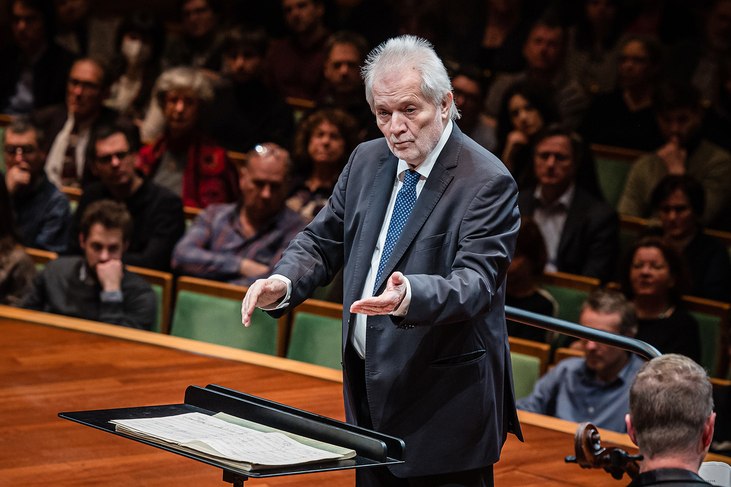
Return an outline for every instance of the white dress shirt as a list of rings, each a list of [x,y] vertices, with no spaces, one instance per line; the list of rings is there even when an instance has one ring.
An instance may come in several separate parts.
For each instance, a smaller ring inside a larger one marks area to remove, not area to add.
[[[561,236],[574,195],[576,186],[572,183],[566,191],[557,199],[550,204],[546,202],[542,195],[540,186],[537,187],[534,194],[537,204],[534,210],[533,217],[544,239],[547,253],[547,262],[545,268],[546,271],[553,272],[557,272],[557,257]]]

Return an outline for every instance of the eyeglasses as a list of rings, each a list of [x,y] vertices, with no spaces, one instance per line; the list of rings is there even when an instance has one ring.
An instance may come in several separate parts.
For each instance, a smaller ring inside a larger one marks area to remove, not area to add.
[[[5,153],[9,155],[16,155],[18,154],[23,155],[30,154],[34,153],[37,149],[37,147],[33,145],[16,146],[12,145],[5,144],[4,149]]]
[[[101,156],[97,156],[95,159],[98,163],[105,164],[110,164],[115,157],[120,161],[129,155],[131,151],[120,151],[122,152],[113,153]]]

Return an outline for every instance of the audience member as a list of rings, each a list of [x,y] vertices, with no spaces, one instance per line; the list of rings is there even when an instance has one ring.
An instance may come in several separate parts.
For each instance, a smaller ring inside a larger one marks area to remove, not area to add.
[[[563,360],[536,382],[532,394],[515,402],[518,409],[548,415],[575,422],[591,422],[598,427],[620,432],[627,431],[624,419],[629,410],[629,397],[632,381],[644,362],[639,356],[618,348],[592,341],[582,340],[585,358],[571,358]],[[579,323],[584,326],[622,336],[633,337],[638,329],[634,306],[619,293],[599,290],[593,292],[582,306]]]
[[[101,59],[105,62],[109,62],[114,55],[114,35],[120,22],[120,17],[108,15],[98,15],[94,10],[97,0],[54,0],[58,21],[58,33],[55,40],[66,49],[79,57],[91,57]]]
[[[656,91],[654,104],[658,125],[666,143],[655,152],[641,157],[632,165],[618,207],[619,214],[640,217],[649,217],[651,210],[651,195],[655,188],[664,177],[670,174],[689,174],[701,183],[706,193],[706,206],[702,221],[709,228],[726,229],[731,228],[731,221],[728,217],[728,212],[731,207],[731,154],[702,137],[699,130],[703,114],[698,91],[689,84],[665,84]]]
[[[587,113],[580,130],[587,142],[647,151],[651,151],[664,143],[652,106],[654,89],[662,64],[662,47],[657,40],[651,37],[629,37],[621,44],[618,68],[619,88],[614,92],[600,95],[595,98]]]
[[[525,71],[515,74],[505,74],[497,77],[490,88],[486,102],[486,111],[488,115],[496,117],[505,94],[509,87],[515,82],[527,80],[540,86],[547,90],[552,90],[554,102],[558,109],[561,120],[566,126],[572,129],[577,128],[583,117],[587,107],[588,101],[582,88],[576,80],[570,78],[567,73],[565,67],[566,33],[564,28],[550,20],[544,19],[536,22],[531,30],[523,48],[523,52],[527,65]]]
[[[537,137],[534,152],[534,169],[538,186],[521,192],[518,199],[521,216],[532,216],[540,229],[546,244],[548,259],[546,270],[566,272],[596,278],[606,282],[614,276],[619,249],[619,222],[616,212],[575,183],[578,162],[581,158],[581,143],[578,136],[555,125],[549,127]]]
[[[132,229],[132,219],[122,203],[101,199],[88,207],[81,221],[80,244],[85,256],[66,256],[50,261],[35,279],[31,290],[22,301],[21,306],[25,308],[134,328],[150,330],[156,319],[156,296],[150,285],[141,277],[126,270],[121,258],[128,245]]]
[[[28,290],[36,271],[35,265],[31,258],[27,255],[21,243],[20,237],[15,226],[9,196],[4,181],[0,179],[0,304],[5,305],[16,306]]]
[[[91,180],[92,176],[85,162],[85,155],[90,133],[96,123],[111,123],[120,115],[115,111],[103,106],[103,101],[108,95],[108,73],[106,67],[102,66],[99,61],[88,58],[76,61],[69,74],[67,84],[66,105],[52,105],[45,109],[35,111],[30,115],[35,124],[45,132],[50,148],[44,147],[48,152],[45,169],[50,181],[57,186],[81,186]]]
[[[165,72],[158,78],[155,88],[158,106],[162,107],[165,121],[164,133],[153,143],[142,148],[137,163],[137,168],[155,183],[182,197],[185,206],[204,208],[209,204],[231,202],[237,200],[236,171],[225,150],[217,145],[211,138],[202,134],[198,126],[201,105],[213,99],[213,88],[207,77],[198,70],[179,66]]]
[[[495,125],[482,111],[484,104],[486,92],[486,81],[478,68],[470,65],[461,65],[452,75],[452,84],[455,103],[460,113],[460,117],[456,122],[460,129],[467,135],[488,150],[494,152],[497,146],[497,139]]]
[[[683,306],[681,299],[688,281],[686,268],[681,256],[663,239],[656,237],[645,237],[632,245],[620,269],[620,280],[624,294],[635,303],[638,319],[638,329],[637,338],[653,345],[662,353],[680,353],[697,361],[701,360],[701,347],[698,323]]]
[[[129,244],[123,256],[125,264],[165,271],[169,271],[172,249],[185,232],[185,220],[181,198],[139,175],[134,168],[140,145],[137,127],[118,124],[98,126],[92,134],[87,155],[92,172],[99,177],[99,181],[89,184],[80,198],[69,237],[70,253],[82,253],[79,243],[79,230],[82,216],[91,204],[102,199],[109,199],[124,203],[133,221],[133,230],[129,238]]]
[[[265,79],[281,96],[310,100],[315,100],[323,80],[323,68],[327,57],[326,44],[329,33],[323,22],[325,7],[324,0],[281,0],[284,17],[290,33],[288,37],[271,41],[265,63]]]
[[[217,70],[220,63],[222,35],[218,28],[220,18],[223,14],[224,3],[219,0],[178,0],[178,6],[182,23],[182,35],[172,37],[166,46],[163,56],[163,68],[168,69],[180,66],[186,66],[198,69],[204,69]]]
[[[697,36],[698,31],[696,18],[689,9],[690,3],[668,0],[641,0],[625,4],[630,7],[628,14],[629,21],[624,33],[631,35],[651,35],[660,39],[663,44],[670,46],[684,39]]]
[[[653,359],[642,367],[636,376],[629,393],[629,413],[626,417],[626,425],[629,436],[638,447],[643,459],[639,464],[640,472],[627,487],[642,487],[654,485],[679,486],[712,485],[703,480],[697,473],[709,449],[713,436],[716,417],[712,395],[712,385],[704,369],[686,357],[673,354],[667,354]]]
[[[689,294],[718,301],[731,302],[731,263],[727,247],[719,241],[705,233],[700,220],[704,210],[705,198],[702,186],[689,175],[671,175],[662,180],[652,195],[652,205],[658,212],[662,226],[663,236],[685,257],[691,277]]]
[[[198,277],[223,281],[245,286],[251,285],[257,278],[270,275],[273,267],[292,238],[305,227],[305,223],[296,213],[285,206],[291,163],[288,152],[275,144],[266,143],[249,152],[246,162],[240,173],[240,185],[243,196],[239,203],[223,205],[212,205],[201,213],[188,231],[175,247],[171,266],[181,273]]]
[[[15,0],[8,2],[13,40],[12,44],[0,50],[0,94],[0,110],[7,114],[28,114],[31,110],[63,102],[65,90],[65,80],[73,62],[73,55],[62,48],[53,41],[55,29],[55,17],[52,0]]]
[[[49,181],[44,170],[45,154],[41,148],[44,144],[43,133],[24,119],[17,119],[5,130],[4,145],[6,172],[4,180],[12,202],[12,211],[24,245],[35,248],[56,252],[65,252],[69,225],[71,221],[71,211],[68,199],[60,190]]]
[[[541,288],[539,282],[546,264],[547,256],[544,240],[536,223],[531,217],[525,217],[521,219],[521,224],[512,261],[507,273],[506,290],[506,305],[549,316],[557,317],[558,309],[558,303],[548,292]],[[541,342],[546,342],[546,332],[539,328],[511,321],[507,321],[508,334],[513,337],[521,338]]]
[[[139,121],[143,120],[150,104],[152,91],[155,81],[161,72],[161,57],[165,41],[165,31],[162,22],[153,15],[145,12],[135,12],[124,18],[117,31],[116,38],[116,55],[113,61],[112,75],[114,80],[110,86],[109,98],[105,101],[105,105],[116,110],[131,119]]]
[[[357,123],[354,118],[342,110],[329,108],[314,112],[299,127],[295,138],[294,157],[296,178],[290,196],[286,202],[287,206],[298,213],[306,221],[311,221],[326,204],[345,165],[349,156],[357,144]]]

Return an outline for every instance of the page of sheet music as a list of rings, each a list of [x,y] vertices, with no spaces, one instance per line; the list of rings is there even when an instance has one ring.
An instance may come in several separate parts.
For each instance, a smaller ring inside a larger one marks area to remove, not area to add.
[[[264,465],[288,465],[321,460],[336,459],[341,456],[301,444],[280,433],[263,433],[218,419],[201,413],[194,413],[158,418],[146,418],[122,420],[113,420],[109,422],[154,438],[175,443],[207,453],[242,462]]]

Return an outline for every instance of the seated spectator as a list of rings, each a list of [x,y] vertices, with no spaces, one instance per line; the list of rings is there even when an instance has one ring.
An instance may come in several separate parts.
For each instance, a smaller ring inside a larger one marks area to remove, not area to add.
[[[485,80],[480,71],[475,66],[463,65],[452,75],[452,84],[455,103],[460,113],[460,117],[456,122],[460,129],[467,135],[489,151],[495,151],[497,144],[495,125],[482,111],[484,104],[486,92]]]
[[[517,237],[514,255],[507,273],[505,305],[549,316],[556,317],[558,312],[558,302],[546,291],[540,288],[539,281],[546,263],[547,257],[544,240],[537,225],[533,219],[529,217],[521,218],[521,227]],[[539,328],[511,321],[507,321],[508,334],[513,337],[521,338],[541,342],[546,342],[546,331]]]
[[[496,117],[506,92],[511,85],[519,81],[529,81],[552,93],[552,98],[559,112],[560,120],[569,128],[576,129],[582,120],[588,105],[588,101],[582,88],[577,81],[570,78],[565,69],[565,56],[566,36],[565,29],[552,20],[542,19],[535,23],[523,47],[523,54],[527,63],[525,71],[514,74],[505,74],[497,76],[490,88],[486,102],[486,111],[489,116]]]
[[[222,36],[218,27],[224,8],[223,2],[219,0],[179,0],[177,4],[179,9],[182,23],[182,35],[172,37],[165,49],[163,56],[163,68],[168,69],[179,66],[185,66],[200,69],[218,70],[220,62]]]
[[[687,282],[685,264],[679,254],[663,239],[656,237],[645,237],[632,245],[620,268],[620,280],[624,294],[635,303],[638,319],[638,331],[636,337],[654,346],[662,353],[678,353],[687,356],[696,361],[701,360],[701,347],[698,323],[683,306],[681,299]]]
[[[167,190],[140,176],[134,168],[140,145],[137,127],[118,124],[114,125],[102,125],[96,128],[91,137],[88,156],[92,172],[99,177],[99,181],[87,185],[79,201],[74,222],[69,233],[69,253],[82,254],[79,244],[79,232],[82,216],[89,205],[104,198],[124,203],[133,221],[133,230],[129,239],[129,244],[123,256],[124,262],[129,265],[168,271],[173,248],[185,231],[185,220],[181,198]]]
[[[27,114],[32,110],[63,102],[65,90],[65,80],[73,62],[73,55],[53,41],[55,26],[55,14],[52,0],[17,0],[6,3],[9,7],[13,40],[12,44],[0,50],[0,110],[8,115]]]
[[[0,179],[0,304],[5,305],[16,306],[29,289],[36,272],[35,264],[25,251],[21,243],[20,236],[15,227],[9,196],[4,181]]]
[[[340,31],[330,36],[327,43],[327,58],[324,68],[324,82],[317,98],[316,105],[320,107],[338,108],[352,115],[358,122],[360,129],[359,139],[364,140],[370,140],[382,136],[378,128],[373,114],[364,96],[364,86],[361,76],[361,68],[368,53],[368,46],[364,38],[358,34],[346,31]]]
[[[534,152],[534,171],[538,185],[526,191],[521,191],[518,200],[521,216],[533,216],[546,243],[548,258],[546,270],[566,272],[596,278],[606,282],[614,276],[619,249],[619,219],[614,210],[576,184],[577,161],[581,159],[581,145],[579,137],[555,125],[549,127],[537,137]]]
[[[629,410],[629,397],[632,381],[644,363],[640,357],[622,349],[592,341],[582,340],[585,358],[571,358],[563,360],[537,381],[531,394],[518,400],[515,406],[519,409],[575,422],[591,422],[598,427],[620,432],[626,432],[624,417]],[[633,305],[619,293],[599,290],[592,293],[582,306],[579,323],[584,326],[627,337],[633,337],[638,329]]]
[[[49,181],[44,170],[45,154],[41,148],[44,144],[43,133],[24,119],[17,119],[5,130],[4,145],[6,172],[4,180],[12,202],[12,211],[22,238],[22,242],[25,246],[56,252],[62,252],[66,250],[68,230],[71,222],[71,211],[68,199],[60,190]]]
[[[651,195],[655,188],[664,177],[670,174],[688,174],[700,182],[706,193],[706,207],[702,220],[705,226],[722,230],[731,228],[731,221],[728,217],[728,212],[731,207],[731,154],[720,147],[703,138],[699,131],[703,114],[698,91],[689,84],[667,84],[656,90],[654,105],[660,130],[666,143],[655,152],[641,157],[632,165],[618,207],[619,214],[646,218],[651,215]]]
[[[595,98],[587,113],[580,130],[587,142],[640,150],[650,151],[662,145],[663,141],[652,106],[654,88],[661,69],[662,59],[662,47],[656,39],[649,37],[630,37],[621,44],[618,68],[619,88],[614,92],[600,95]]]
[[[226,33],[223,39],[222,75],[215,85],[215,98],[211,108],[201,113],[201,125],[204,132],[213,136],[218,143],[227,149],[242,152],[247,152],[260,142],[266,140],[288,147],[295,129],[292,111],[283,98],[263,83],[263,64],[269,40],[263,30],[250,32],[235,28]]]
[[[85,155],[90,133],[96,123],[111,123],[120,115],[115,111],[103,106],[103,101],[108,95],[108,70],[98,60],[87,58],[75,62],[68,76],[65,105],[54,105],[32,113],[31,118],[37,126],[43,130],[51,147],[43,147],[48,153],[45,170],[50,181],[57,186],[70,186],[79,187],[93,179],[90,171],[85,162]]]
[[[731,262],[727,248],[723,243],[704,233],[700,219],[705,207],[705,196],[701,185],[689,175],[671,175],[662,180],[652,195],[652,202],[660,217],[663,235],[685,258],[690,272],[691,282],[689,294],[718,301],[731,302]]]
[[[306,221],[311,221],[326,204],[340,175],[351,153],[357,144],[357,121],[344,111],[337,109],[324,109],[310,115],[299,127],[295,139],[294,159],[299,176],[286,203],[288,207],[297,212]]]
[[[165,39],[165,30],[161,21],[151,14],[144,12],[136,12],[127,16],[118,27],[116,38],[116,55],[112,62],[112,72],[113,80],[105,105],[116,110],[127,117],[141,123],[150,105],[153,86],[161,71],[161,57]]]
[[[323,80],[323,69],[327,54],[326,47],[329,31],[324,24],[325,5],[323,0],[282,0],[282,7],[285,21],[290,34],[282,39],[272,39],[265,63],[265,78],[268,84],[274,88],[281,96],[315,101]]]
[[[248,286],[261,277],[270,275],[273,268],[292,238],[305,227],[305,223],[296,213],[285,206],[291,163],[288,152],[275,144],[268,143],[258,146],[248,154],[246,164],[240,171],[240,185],[243,196],[238,203],[210,206],[197,217],[192,226],[175,247],[173,254],[172,267],[183,274]]]
[[[111,15],[107,12],[100,14],[94,11],[94,6],[102,3],[94,0],[54,0],[58,22],[58,33],[55,41],[78,57],[92,57],[100,59],[107,63],[111,60],[114,53],[114,35],[120,22],[120,17]]]
[[[638,447],[643,459],[639,464],[640,472],[627,487],[659,485],[673,486],[710,485],[697,475],[700,467],[708,452],[713,436],[716,417],[712,395],[712,385],[704,369],[686,357],[668,354],[653,359],[644,365],[636,375],[629,394],[629,413],[626,417],[627,431],[631,439]]]
[[[132,229],[132,219],[122,203],[103,200],[94,203],[88,207],[82,219],[79,240],[85,256],[74,256],[60,257],[48,263],[44,269],[35,279],[30,293],[26,295],[21,304],[25,308],[133,328],[150,330],[156,319],[156,296],[150,285],[141,277],[126,270],[121,258],[128,245]]]
[[[142,148],[137,163],[137,168],[154,182],[181,197],[185,206],[203,208],[212,203],[222,203],[235,201],[239,195],[236,183],[236,171],[223,148],[219,147],[211,138],[202,134],[198,127],[199,116],[201,104],[208,102],[214,97],[211,82],[201,72],[190,68],[178,67],[165,72],[158,78],[155,88],[158,104],[164,110],[165,132],[153,143]]]

